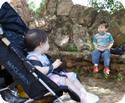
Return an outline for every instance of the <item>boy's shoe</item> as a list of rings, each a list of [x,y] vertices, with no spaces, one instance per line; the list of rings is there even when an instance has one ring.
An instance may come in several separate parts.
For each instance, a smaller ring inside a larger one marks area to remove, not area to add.
[[[94,66],[93,69],[93,73],[98,73],[99,71],[99,70],[98,66]]]
[[[110,73],[110,69],[107,67],[105,67],[104,70],[104,74],[108,74],[107,75]]]

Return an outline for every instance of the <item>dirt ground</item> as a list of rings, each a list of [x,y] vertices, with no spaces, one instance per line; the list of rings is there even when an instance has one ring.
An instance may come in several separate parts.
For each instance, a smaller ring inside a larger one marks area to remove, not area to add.
[[[100,99],[98,103],[125,103],[125,81],[120,81],[112,79],[99,79],[91,77],[81,77],[81,78],[84,83],[83,83],[88,91],[89,91],[98,95]]]
[[[99,79],[100,78],[96,79],[98,78],[88,77],[83,77],[82,75],[81,79],[83,84],[87,90],[88,91],[95,94],[99,96],[99,100],[100,99],[98,103],[125,103],[125,81],[120,81],[112,79],[101,79],[103,78]],[[69,99],[69,100],[67,99],[65,103],[76,103],[76,102]],[[67,95],[66,97],[68,98]]]
[[[115,79],[113,79],[107,78],[109,79],[100,78],[85,76],[80,76],[81,81],[82,83],[85,87],[87,91],[95,94],[99,96],[99,100],[100,99],[98,103],[125,103],[125,80],[119,81]],[[76,103],[76,102],[71,100],[70,97],[66,94],[65,94],[60,98],[63,98],[64,102],[65,103]],[[37,102],[38,103],[48,103],[46,102],[41,102],[43,101],[39,102],[41,101]]]

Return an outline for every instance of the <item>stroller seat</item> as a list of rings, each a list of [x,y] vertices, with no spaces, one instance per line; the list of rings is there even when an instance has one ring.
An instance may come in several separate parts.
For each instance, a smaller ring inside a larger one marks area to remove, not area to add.
[[[23,38],[24,34],[26,33],[28,29],[27,27],[20,17],[10,5],[7,2],[3,4],[0,10],[0,23],[3,30],[3,35],[1,32],[0,41],[0,64],[4,66],[5,68],[10,74],[23,88],[30,98],[30,99],[23,101],[22,103],[28,103],[32,101],[44,98],[46,95],[47,94],[51,93],[53,96],[55,98],[59,100],[59,102],[63,103],[64,102],[57,97],[60,97],[63,93],[63,91],[68,92],[71,96],[71,98],[77,101],[80,101],[79,97],[72,91],[71,91],[64,87],[62,88],[58,86],[45,75],[41,73],[40,78],[37,74],[34,70],[35,70],[34,66],[25,58],[26,52],[24,43]],[[17,101],[16,103],[21,103]]]

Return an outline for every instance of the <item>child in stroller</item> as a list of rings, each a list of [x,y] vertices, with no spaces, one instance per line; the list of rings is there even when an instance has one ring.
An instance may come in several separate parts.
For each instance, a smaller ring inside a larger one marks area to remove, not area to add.
[[[96,103],[98,101],[98,97],[96,95],[92,94],[89,93],[89,95],[83,86],[78,79],[76,74],[73,72],[68,72],[60,70],[60,65],[63,63],[58,59],[57,59],[53,62],[46,54],[49,48],[48,38],[46,32],[43,30],[35,29],[31,29],[26,33],[24,39],[25,37],[25,43],[27,48],[29,52],[28,51],[27,59],[35,66],[36,70],[40,76],[40,72],[44,74],[53,81],[59,86],[67,86],[68,88],[69,89],[74,92],[79,96],[80,100],[81,103]]]

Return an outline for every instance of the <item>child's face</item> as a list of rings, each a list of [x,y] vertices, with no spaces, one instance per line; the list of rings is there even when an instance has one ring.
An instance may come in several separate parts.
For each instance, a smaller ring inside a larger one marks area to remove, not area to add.
[[[49,51],[49,47],[48,38],[47,41],[45,43],[41,43],[40,45],[41,53],[47,53],[48,49]]]
[[[105,27],[106,26],[102,24],[98,26],[98,32],[101,33],[105,32],[109,29]]]

